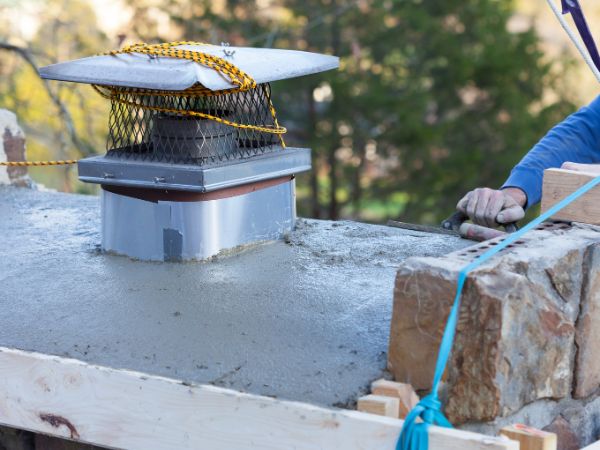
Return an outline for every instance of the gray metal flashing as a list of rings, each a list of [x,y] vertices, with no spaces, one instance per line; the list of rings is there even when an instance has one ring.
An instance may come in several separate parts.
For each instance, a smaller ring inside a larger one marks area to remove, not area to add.
[[[55,64],[40,68],[39,73],[42,78],[49,79],[102,85],[132,87],[162,90],[183,90],[197,84],[214,91],[229,89],[235,87],[225,78],[214,70],[191,61],[164,57],[152,58],[146,55],[133,53],[110,56],[94,56]],[[270,49],[243,47],[225,47],[210,45],[197,46],[185,45],[177,47],[202,52],[223,58],[251,76],[259,84],[317,73],[338,68],[340,59],[333,56],[301,51],[277,49]]]
[[[168,262],[182,262],[183,246],[183,235],[179,230],[175,229],[167,228],[163,228],[163,261]]]
[[[141,260],[174,261],[204,260],[225,251],[244,245],[280,239],[295,227],[295,182],[291,180],[283,183],[246,193],[213,200],[181,202],[175,201],[149,201],[121,195],[104,190],[101,194],[102,204],[102,250],[124,255]]]
[[[118,186],[168,189],[197,192],[208,192],[235,186],[301,173],[311,169],[311,158],[310,149],[289,147],[284,150],[276,151],[239,160],[228,161],[215,166],[205,166],[183,165],[119,159],[100,156],[82,159],[78,163],[79,179],[84,182]]]

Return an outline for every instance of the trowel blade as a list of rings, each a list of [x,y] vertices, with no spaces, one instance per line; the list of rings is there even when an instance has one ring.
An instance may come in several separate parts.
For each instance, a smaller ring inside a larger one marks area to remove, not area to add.
[[[432,233],[448,235],[459,236],[458,232],[451,230],[444,229],[440,227],[429,226],[425,225],[412,224],[393,220],[389,220],[387,223],[388,226],[405,229],[407,230],[416,231],[427,233]]]

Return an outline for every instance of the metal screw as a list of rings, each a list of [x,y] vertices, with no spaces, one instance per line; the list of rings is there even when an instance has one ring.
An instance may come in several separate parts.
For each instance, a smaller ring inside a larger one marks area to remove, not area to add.
[[[221,42],[221,46],[225,48],[221,49],[226,57],[231,57],[235,54],[236,50],[227,50],[227,46],[228,47],[231,45],[227,42]]]

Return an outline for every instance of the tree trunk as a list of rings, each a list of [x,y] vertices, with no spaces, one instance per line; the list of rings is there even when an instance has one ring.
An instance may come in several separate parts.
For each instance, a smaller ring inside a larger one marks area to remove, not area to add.
[[[328,218],[331,220],[337,220],[339,215],[337,198],[336,194],[338,185],[336,171],[336,159],[335,154],[336,146],[334,140],[329,148],[328,155],[328,162],[330,170],[329,176],[330,178],[330,190],[329,207],[329,211]]]
[[[337,177],[337,163],[335,153],[338,146],[339,138],[337,129],[338,105],[338,97],[334,91],[331,106],[331,115],[332,121],[331,138],[328,153],[328,162],[330,170],[330,181],[329,216],[330,221],[339,219],[339,207],[337,199],[338,178]],[[333,55],[339,54],[340,46],[340,35],[339,18],[337,14],[334,14],[331,26],[331,44]],[[332,10],[336,12],[339,5],[338,0],[332,0]]]
[[[357,150],[357,155],[359,158],[359,163],[354,172],[353,177],[352,193],[351,197],[353,209],[353,218],[358,220],[360,211],[360,202],[362,198],[361,176],[364,169],[366,158],[366,153],[365,144],[361,138],[355,139],[355,147]]]
[[[319,164],[318,163],[318,155],[315,148],[313,148],[313,167],[310,173],[311,203],[312,218],[321,218],[321,214],[319,200],[318,171]],[[316,109],[313,94],[314,87],[312,86],[306,91],[307,97],[308,125],[308,129],[312,133],[314,133],[316,129]]]

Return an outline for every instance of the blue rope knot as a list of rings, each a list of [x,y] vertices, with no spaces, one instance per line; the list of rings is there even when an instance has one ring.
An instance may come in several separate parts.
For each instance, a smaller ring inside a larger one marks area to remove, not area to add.
[[[442,404],[437,395],[437,391],[434,391],[426,396],[414,407],[405,420],[402,429],[400,437],[397,443],[396,450],[428,450],[428,428],[430,424],[445,427],[453,427],[441,411]],[[417,419],[422,419],[418,422],[417,423]]]
[[[424,408],[436,410],[441,410],[441,402],[438,398],[436,394],[433,392],[421,399],[419,402]]]

